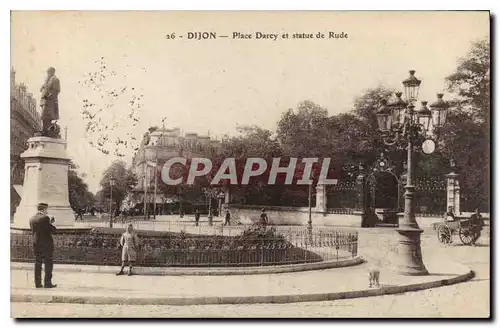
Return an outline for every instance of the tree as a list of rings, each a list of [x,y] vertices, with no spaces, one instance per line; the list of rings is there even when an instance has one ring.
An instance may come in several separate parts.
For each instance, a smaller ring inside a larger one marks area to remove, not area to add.
[[[277,139],[282,147],[285,155],[293,157],[316,157],[321,156],[327,152],[329,147],[330,131],[328,128],[328,111],[324,108],[311,101],[305,101],[298,104],[297,110],[291,109],[284,113],[278,123],[277,134]]]
[[[68,184],[69,198],[70,204],[73,209],[79,209],[86,208],[90,207],[94,205],[94,195],[88,190],[88,186],[78,174],[77,170],[78,166],[74,163],[70,162],[68,173]]]
[[[318,158],[318,161],[313,166],[312,174],[315,181],[321,172],[321,164],[323,159],[330,158],[330,170],[328,174],[328,178],[336,177],[332,171],[340,171],[332,168],[340,164],[336,157],[339,154],[335,148],[335,140],[338,136],[335,124],[335,118],[329,117],[327,109],[311,101],[304,101],[299,103],[297,109],[290,109],[284,113],[278,123],[277,138],[283,150],[284,155],[298,158],[298,163],[295,173],[296,180],[303,176],[305,167],[301,159],[306,158]],[[280,203],[291,204],[295,206],[307,206],[308,200],[309,186],[305,185],[295,185],[291,186],[279,185],[275,187],[281,190],[280,198],[275,201]]]
[[[377,144],[378,138],[375,133],[377,131],[372,128],[370,123],[352,114],[348,113],[346,114],[339,114],[331,117],[329,123],[329,127],[331,131],[330,146],[331,152],[331,156],[335,158],[342,165],[349,163],[350,164],[357,162],[364,162],[369,158],[376,154],[378,149]]]
[[[388,100],[392,98],[396,90],[386,88],[382,85],[372,89],[365,90],[363,94],[355,98],[354,102],[354,106],[353,113],[360,118],[366,123],[370,126],[372,131],[377,131],[378,127],[376,113],[379,107],[382,100]]]
[[[448,89],[455,96],[450,102],[451,106],[446,126],[443,130],[443,153],[456,162],[461,178],[461,193],[467,200],[465,209],[470,211],[477,207],[487,210],[489,202],[490,133],[489,129],[490,115],[490,46],[488,40],[482,40],[473,43],[471,49],[467,55],[459,60],[456,72],[446,78]]]
[[[125,162],[118,160],[112,163],[104,172],[100,182],[101,188],[102,186],[101,193],[103,198],[108,199],[109,203],[110,195],[110,180],[112,177],[115,181],[114,185],[112,188],[113,203],[115,208],[120,208],[121,204],[126,197],[133,189],[137,184],[137,178],[131,169],[127,168]]]
[[[377,124],[375,112],[381,99],[386,98],[390,95],[391,91],[380,88],[367,90],[364,94],[355,99],[353,113],[345,113],[329,116],[326,109],[309,101],[301,102],[297,109],[285,112],[278,124],[277,136],[285,154],[294,157],[317,157],[321,159],[327,158],[331,159],[328,177],[333,178],[346,178],[345,167],[358,167],[358,162],[371,163],[382,149],[377,132]],[[287,188],[283,192],[298,200],[292,193],[302,196],[298,198],[307,199],[308,187],[302,188],[298,185],[297,188]],[[314,173],[319,176],[319,172],[317,168]],[[297,174],[301,176],[300,167]]]
[[[457,166],[457,170],[460,175],[461,185],[461,194],[468,200],[465,206],[465,210],[471,211],[478,206],[486,211],[489,203],[489,176],[490,162],[489,158],[490,146],[489,131],[485,129],[484,124],[479,124],[468,113],[457,111],[453,111],[449,113],[446,127],[443,133],[443,152],[447,158],[454,160]]]
[[[282,153],[281,147],[271,131],[255,126],[238,126],[239,135],[235,137],[225,137],[221,142],[221,146],[214,159],[212,158],[213,168],[212,172],[215,173],[226,158],[235,158],[238,181],[241,181],[247,158],[255,157],[264,159],[268,163],[272,163],[272,158],[281,157]],[[251,178],[248,185],[229,185],[229,182],[223,180],[219,187],[230,188],[233,195],[238,195],[243,198],[248,202],[258,204],[266,204],[270,202],[272,197],[277,194],[275,186],[267,186],[267,176],[265,173],[259,176]]]
[[[449,91],[455,94],[454,104],[455,110],[462,111],[468,113],[475,122],[489,124],[490,108],[490,47],[489,40],[485,39],[473,43],[471,48],[467,56],[460,59],[456,71],[446,78],[447,86]]]
[[[353,114],[357,116],[362,122],[357,124],[359,131],[356,135],[358,135],[359,145],[354,153],[356,160],[363,162],[369,166],[378,157],[381,152],[385,153],[395,161],[401,163],[406,160],[406,152],[400,150],[407,146],[402,143],[395,146],[387,146],[384,144],[378,129],[378,124],[376,114],[382,100],[389,101],[393,99],[396,90],[387,88],[382,85],[375,88],[365,90],[360,96],[356,97],[354,101]]]

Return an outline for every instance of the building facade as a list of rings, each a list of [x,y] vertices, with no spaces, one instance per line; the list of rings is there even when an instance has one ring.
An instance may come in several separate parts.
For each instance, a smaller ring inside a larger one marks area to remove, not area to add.
[[[28,92],[26,85],[16,82],[15,70],[11,69],[10,86],[11,95],[10,100],[10,139],[11,143],[10,154],[11,202],[11,214],[12,216],[20,200],[19,190],[19,186],[23,184],[24,174],[24,162],[20,156],[26,149],[27,145],[27,140],[34,135],[34,133],[41,130],[41,116],[38,110],[36,100],[32,93]]]
[[[128,207],[142,207],[146,198],[146,203],[153,204],[155,195],[155,180],[156,182],[156,201],[158,214],[168,214],[167,205],[180,202],[173,196],[168,198],[161,190],[161,171],[164,163],[169,159],[176,157],[181,157],[189,159],[196,157],[205,157],[213,155],[218,149],[219,142],[210,138],[209,136],[199,135],[196,133],[188,133],[182,134],[179,128],[158,128],[154,127],[145,133],[140,147],[134,156],[132,164],[132,170],[135,174],[138,180],[138,184],[133,193],[132,199],[125,205]],[[148,211],[153,211],[152,206]]]

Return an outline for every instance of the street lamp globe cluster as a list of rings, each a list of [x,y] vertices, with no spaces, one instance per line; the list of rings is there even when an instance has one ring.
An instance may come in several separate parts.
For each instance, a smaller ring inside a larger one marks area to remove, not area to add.
[[[397,92],[392,103],[385,100],[381,102],[376,114],[378,126],[383,140],[386,145],[403,144],[407,150],[407,168],[405,192],[404,196],[405,200],[404,214],[397,230],[400,237],[398,243],[398,258],[397,269],[399,273],[407,275],[424,275],[429,274],[422,260],[420,236],[423,231],[419,227],[415,217],[415,205],[414,198],[415,190],[413,172],[414,164],[412,160],[413,152],[415,147],[421,147],[425,154],[433,153],[435,146],[435,142],[439,136],[440,130],[444,125],[447,117],[448,105],[443,99],[443,94],[437,94],[438,99],[427,108],[427,101],[422,101],[419,109],[415,111],[415,105],[417,101],[421,82],[415,75],[415,71],[410,69],[410,76],[403,81],[405,101],[402,97],[403,93]]]

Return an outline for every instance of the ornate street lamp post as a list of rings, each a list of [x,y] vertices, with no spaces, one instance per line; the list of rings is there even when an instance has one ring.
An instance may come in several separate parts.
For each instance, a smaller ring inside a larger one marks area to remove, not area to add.
[[[208,222],[209,226],[212,226],[213,225],[212,206],[212,198],[217,198],[218,196],[219,191],[218,189],[208,188],[203,188],[202,190],[205,195],[205,196],[208,201]]]
[[[378,126],[386,145],[394,145],[399,142],[407,149],[407,178],[404,195],[405,201],[404,213],[397,230],[399,237],[398,247],[399,261],[397,269],[400,274],[409,275],[426,275],[428,272],[422,260],[420,236],[423,231],[419,226],[415,218],[415,205],[414,198],[415,190],[413,172],[414,165],[413,160],[413,151],[415,146],[421,146],[424,153],[429,154],[433,152],[435,148],[434,140],[438,138],[440,130],[446,122],[446,116],[448,107],[442,98],[444,94],[438,94],[438,100],[430,105],[431,111],[427,107],[427,101],[422,101],[422,106],[418,111],[414,110],[421,81],[415,77],[415,71],[411,69],[409,78],[403,81],[406,101],[401,98],[402,92],[396,93],[396,99],[392,102],[382,101],[377,113]]]
[[[112,208],[113,200],[112,196],[113,186],[115,185],[115,181],[116,181],[112,176],[109,181],[110,187],[110,202],[109,219],[109,227],[112,228],[113,226],[113,217]]]

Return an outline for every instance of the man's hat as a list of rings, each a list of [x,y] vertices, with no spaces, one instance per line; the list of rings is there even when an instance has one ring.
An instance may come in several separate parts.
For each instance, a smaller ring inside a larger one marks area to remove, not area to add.
[[[37,206],[40,207],[48,207],[48,204],[46,203],[38,203]]]

